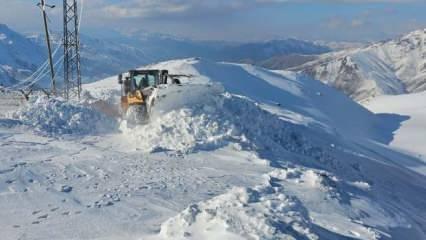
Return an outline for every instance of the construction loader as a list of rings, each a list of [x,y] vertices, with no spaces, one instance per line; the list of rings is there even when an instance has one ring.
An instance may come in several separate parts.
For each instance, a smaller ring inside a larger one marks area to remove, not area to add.
[[[180,75],[169,75],[168,70],[149,69],[151,70],[131,70],[118,76],[118,81],[121,86],[121,112],[124,119],[133,124],[143,124],[149,121],[152,109],[158,96],[159,87],[162,85],[171,84],[180,84],[180,80],[176,78]]]

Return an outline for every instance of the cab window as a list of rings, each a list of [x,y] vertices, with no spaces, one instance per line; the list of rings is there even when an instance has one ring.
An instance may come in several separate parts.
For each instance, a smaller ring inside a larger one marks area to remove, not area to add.
[[[138,74],[133,76],[133,80],[134,86],[136,89],[141,89],[149,87],[155,87],[157,83],[156,75],[154,74],[147,74],[143,73],[145,74]]]
[[[148,86],[150,86],[154,87],[156,84],[156,76],[153,74],[148,74],[147,77],[147,82]]]
[[[138,89],[142,87],[143,87],[145,80],[145,75],[137,75],[133,77],[134,83],[135,83],[135,87]]]

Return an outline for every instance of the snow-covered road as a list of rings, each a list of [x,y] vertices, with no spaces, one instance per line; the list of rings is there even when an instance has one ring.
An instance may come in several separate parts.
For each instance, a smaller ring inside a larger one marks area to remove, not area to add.
[[[0,229],[5,239],[96,239],[100,237],[108,239],[135,239],[139,236],[158,231],[160,223],[192,203],[205,200],[225,192],[233,186],[250,186],[260,182],[262,174],[269,171],[268,167],[253,154],[246,152],[234,152],[231,146],[209,154],[179,155],[167,152],[151,154],[126,148],[113,142],[120,140],[120,136],[114,135],[92,136],[79,139],[60,139],[36,136],[25,130],[15,129],[11,131],[2,127],[0,131],[1,145],[0,194]]]

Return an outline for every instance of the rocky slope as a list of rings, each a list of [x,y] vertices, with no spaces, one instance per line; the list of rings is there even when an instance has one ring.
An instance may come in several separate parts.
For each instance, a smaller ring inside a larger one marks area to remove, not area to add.
[[[380,95],[394,95],[415,92],[426,91],[426,50],[425,46],[426,42],[426,29],[412,32],[397,39],[378,43],[362,48],[341,51],[334,53],[324,54],[318,59],[291,69],[293,70],[300,71],[308,74],[344,92],[352,98],[362,102]]]

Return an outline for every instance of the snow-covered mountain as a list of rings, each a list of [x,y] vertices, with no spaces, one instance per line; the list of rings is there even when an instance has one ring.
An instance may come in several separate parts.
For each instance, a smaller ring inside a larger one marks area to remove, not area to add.
[[[43,63],[46,55],[41,47],[35,45],[23,36],[15,32],[3,24],[0,24],[0,84],[5,86],[13,84],[27,77]]]
[[[143,32],[138,32],[126,37],[133,40],[125,39],[124,36],[117,38],[127,42],[133,42],[134,45],[138,45],[152,56],[159,55],[161,60],[168,59],[193,57],[195,56],[217,61],[224,61],[239,62],[243,61],[248,62],[255,63],[269,59],[276,56],[296,54],[313,55],[325,53],[332,50],[325,46],[311,42],[301,40],[293,39],[274,40],[259,42],[244,43],[221,41],[198,41],[189,39],[173,37],[169,35]],[[139,42],[135,43],[136,38]]]
[[[70,104],[59,99],[35,98],[28,104],[10,113],[5,111],[0,100],[0,148],[0,230],[4,240],[30,237],[37,239],[156,239],[160,240],[177,239],[304,239],[309,240],[372,239],[426,239],[426,163],[413,152],[408,153],[390,145],[398,128],[410,117],[397,114],[373,113],[362,107],[340,92],[303,74],[286,71],[272,71],[250,65],[218,62],[194,58],[163,62],[143,67],[167,69],[172,73],[190,76],[181,78],[183,84],[161,86],[149,124],[132,127],[106,109],[114,109],[120,105],[120,89],[116,76],[84,86],[83,102]],[[420,131],[425,121],[415,121]]]
[[[341,90],[357,101],[365,101],[380,95],[391,95],[423,91],[426,90],[426,30],[417,30],[397,39],[378,43],[366,47],[322,55],[319,59],[291,69],[309,74],[309,75]]]
[[[118,36],[113,39],[96,39],[84,36],[82,40],[83,46],[82,55],[88,60],[89,76],[95,76],[94,72],[104,72],[103,77],[148,63],[162,61],[179,58],[186,58],[195,56],[216,61],[247,62],[254,63],[258,63],[276,56],[282,56],[298,54],[313,55],[329,52],[329,48],[304,41],[291,39],[287,40],[281,40],[253,43],[233,43],[217,41],[196,41],[188,39],[183,39],[161,34],[149,34],[146,33],[142,34],[127,36]],[[95,62],[99,60],[99,55],[105,60],[103,63]],[[102,63],[105,67],[100,66]]]
[[[319,40],[313,42],[315,43],[322,46],[326,46],[336,51],[348,49],[361,48],[366,46],[369,45],[367,42],[354,42],[336,41],[330,41]]]
[[[290,54],[288,55],[286,54],[282,55],[281,55],[257,62],[248,62],[262,67],[274,70],[286,69],[299,66],[311,61],[313,61],[319,57],[318,55],[312,55]]]
[[[243,60],[248,61],[255,63],[267,60],[273,57],[279,56],[294,55],[315,55],[330,52],[330,48],[315,44],[311,42],[293,39],[288,39],[284,40],[277,40],[269,41],[258,43],[248,43],[224,48],[222,54],[225,58],[224,60],[235,62],[239,62]]]
[[[153,61],[153,59],[149,57],[140,49],[129,44],[111,40],[98,39],[90,37],[86,35],[81,35],[81,56],[83,77],[85,82],[89,82],[104,78],[113,74],[127,70]],[[27,34],[27,38],[31,40],[36,45],[44,48],[45,44],[45,37],[41,34]],[[61,35],[58,33],[53,33],[51,37],[54,47],[61,43]],[[63,49],[61,48],[55,58],[56,61],[63,52]],[[59,69],[58,75],[62,75],[62,69]]]
[[[258,62],[276,56],[285,54],[317,54],[327,52],[328,48],[308,42],[297,40],[285,40],[245,44],[224,42],[195,41],[188,39],[177,38],[168,35],[142,32],[126,36],[118,34],[114,37],[101,39],[91,37],[87,35],[81,35],[81,47],[83,80],[87,82],[93,81],[146,64],[171,59],[192,57],[196,56],[219,61],[241,61]],[[4,85],[10,85],[28,76],[45,61],[45,42],[43,34],[28,34],[24,36],[2,25],[3,32],[0,36],[1,52],[0,82]],[[53,32],[52,39],[54,49],[60,44],[61,34]],[[49,86],[49,77],[48,75],[41,81],[42,85]],[[55,58],[55,63],[64,50],[60,48]],[[62,70],[58,66],[57,73],[58,77],[62,74]]]

